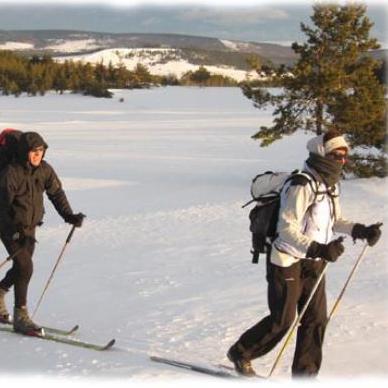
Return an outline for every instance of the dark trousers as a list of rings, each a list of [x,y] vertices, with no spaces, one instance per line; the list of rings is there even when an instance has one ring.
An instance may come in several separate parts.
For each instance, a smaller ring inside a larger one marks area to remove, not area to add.
[[[289,267],[281,267],[268,263],[267,268],[268,294],[268,302],[270,314],[245,332],[238,341],[244,349],[244,358],[255,359],[271,351],[283,338],[294,321],[297,310],[301,311],[311,292],[324,266],[322,261],[303,260]],[[317,374],[320,368],[322,359],[322,348],[327,317],[327,310],[325,290],[325,279],[322,280],[303,317],[297,332],[296,346],[292,368],[293,376],[312,376]]]
[[[1,239],[10,256],[21,248],[22,248],[18,254],[12,259],[13,263],[12,267],[8,271],[3,279],[0,283],[0,288],[7,290],[14,285],[15,303],[15,307],[27,306],[27,295],[28,287],[33,271],[33,265],[32,258],[35,246],[34,238],[28,239],[22,244],[18,241],[13,241],[6,238]],[[33,237],[35,236],[35,230],[33,229],[29,231],[29,235]]]

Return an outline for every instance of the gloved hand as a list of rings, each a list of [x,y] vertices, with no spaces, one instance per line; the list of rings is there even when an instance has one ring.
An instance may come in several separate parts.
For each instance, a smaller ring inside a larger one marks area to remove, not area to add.
[[[327,244],[323,244],[313,241],[310,245],[307,251],[306,256],[312,258],[321,258],[327,261],[334,262],[343,254],[344,250],[343,242],[344,238],[340,236],[338,239],[334,240]]]
[[[65,222],[75,226],[77,227],[81,227],[83,222],[83,220],[86,216],[84,214],[80,213],[74,214],[75,213],[67,215],[64,218]]]
[[[381,235],[381,232],[380,227],[384,224],[380,223],[376,223],[369,226],[366,226],[362,224],[357,224],[354,225],[354,226],[351,233],[352,236],[354,241],[357,239],[366,239],[369,246],[371,246],[375,245],[378,241]]]

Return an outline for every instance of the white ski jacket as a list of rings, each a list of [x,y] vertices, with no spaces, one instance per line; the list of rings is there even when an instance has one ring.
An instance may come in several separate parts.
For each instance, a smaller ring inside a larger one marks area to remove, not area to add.
[[[272,245],[271,262],[276,265],[283,267],[288,267],[302,259],[306,259],[306,253],[312,241],[316,241],[325,244],[329,243],[332,239],[333,232],[343,233],[350,235],[353,227],[354,223],[342,218],[339,200],[339,188],[337,184],[334,193],[328,194],[326,186],[322,181],[316,172],[305,165],[304,170],[310,172],[316,179],[304,185],[292,185],[292,182],[288,182],[282,191],[281,196],[281,202],[277,230],[278,236]]]

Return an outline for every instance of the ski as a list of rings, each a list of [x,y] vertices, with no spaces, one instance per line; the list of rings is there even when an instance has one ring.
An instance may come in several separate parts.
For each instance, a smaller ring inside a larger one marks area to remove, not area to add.
[[[60,329],[52,327],[47,326],[43,326],[41,327],[45,330],[44,331],[52,334],[56,334],[60,335],[69,336],[73,334],[79,329],[79,325],[75,325],[70,329]],[[0,324],[3,325],[7,325],[4,327],[10,327],[12,326],[12,322],[8,321],[9,322],[1,322]]]
[[[233,372],[228,370],[223,370],[215,365],[211,365],[210,367],[207,367],[196,364],[166,358],[155,356],[149,356],[152,361],[169,365],[208,375],[216,377],[223,378],[238,379],[243,376],[239,376]]]
[[[99,351],[104,351],[112,348],[115,342],[115,339],[110,340],[108,343],[101,345],[93,343],[83,341],[73,338],[71,338],[52,333],[45,332],[43,328],[42,332],[36,332],[29,334],[23,334],[14,332],[13,328],[9,326],[3,326],[5,327],[0,327],[0,331],[4,331],[9,332],[16,334],[23,335],[30,337],[35,337],[40,339],[52,341],[88,349]]]
[[[83,348],[88,349],[99,351],[104,351],[109,349],[112,348],[115,343],[115,339],[111,339],[110,341],[105,344],[102,345],[83,341],[77,339],[66,337],[62,337],[62,336],[49,333],[45,333],[42,335],[38,335],[39,338],[56,342],[66,344]]]
[[[65,336],[69,336],[73,334],[79,329],[79,325],[76,325],[71,328],[72,329],[67,330],[65,329],[61,329],[45,326],[43,326],[44,331],[47,332],[54,334],[64,335]]]

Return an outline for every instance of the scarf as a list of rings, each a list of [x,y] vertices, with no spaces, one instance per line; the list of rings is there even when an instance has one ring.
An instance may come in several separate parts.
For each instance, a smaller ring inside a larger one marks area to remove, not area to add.
[[[342,172],[342,164],[337,161],[329,159],[315,153],[310,153],[309,157],[306,161],[307,165],[315,170],[320,176],[328,188],[335,186],[335,184],[339,182],[341,178]]]

